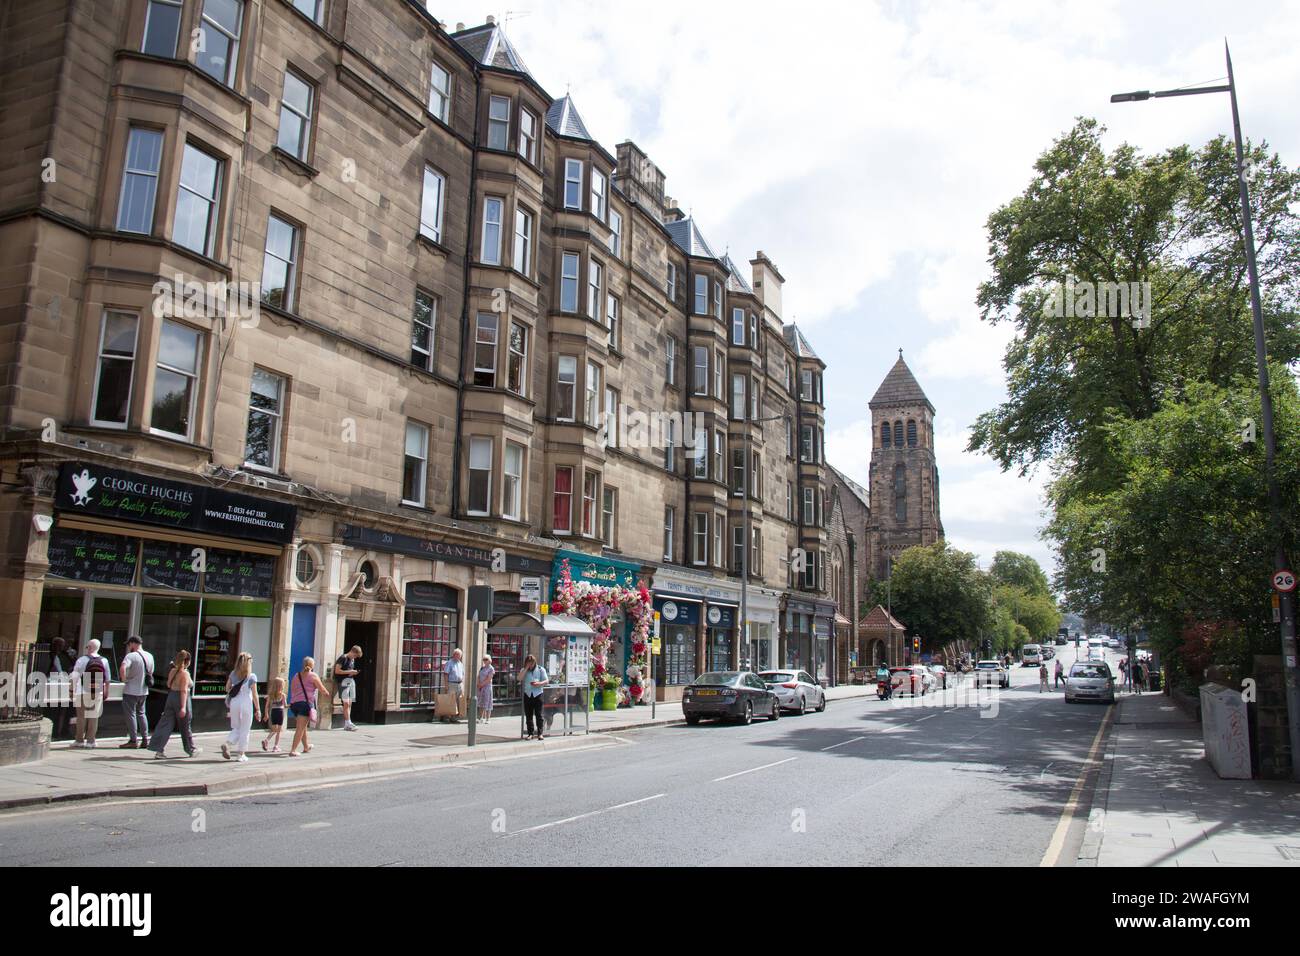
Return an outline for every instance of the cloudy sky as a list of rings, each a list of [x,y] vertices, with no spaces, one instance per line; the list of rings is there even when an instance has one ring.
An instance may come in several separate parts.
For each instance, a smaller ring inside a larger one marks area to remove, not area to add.
[[[666,174],[668,193],[694,213],[709,242],[742,262],[764,249],[786,276],[784,319],[798,322],[829,367],[827,372],[828,456],[841,470],[865,483],[870,457],[869,398],[902,350],[936,408],[943,516],[950,541],[979,555],[985,568],[996,550],[1007,548],[1033,553],[1051,571],[1050,554],[1039,538],[1043,476],[1002,475],[989,460],[963,452],[973,418],[1004,398],[1001,358],[1008,333],[981,323],[973,303],[978,283],[987,276],[987,215],[1024,189],[1037,156],[1080,115],[1095,116],[1109,128],[1109,146],[1126,140],[1150,152],[1232,131],[1228,98],[1220,95],[1111,106],[1111,92],[1181,87],[1224,78],[1223,41],[1231,41],[1246,136],[1269,142],[1290,166],[1300,165],[1300,131],[1295,106],[1300,87],[1300,4],[1292,2],[1036,2],[800,2],[660,0],[652,4],[579,0],[510,0],[518,11],[431,0],[430,9],[440,20],[474,25],[495,14],[538,81],[556,98],[569,90],[590,131],[609,149],[626,138],[637,142]]]

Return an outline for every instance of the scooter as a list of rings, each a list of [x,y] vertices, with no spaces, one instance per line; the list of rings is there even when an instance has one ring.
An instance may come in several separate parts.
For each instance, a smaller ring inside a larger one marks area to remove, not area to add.
[[[882,700],[890,699],[891,695],[890,680],[877,681],[877,690],[878,698]]]

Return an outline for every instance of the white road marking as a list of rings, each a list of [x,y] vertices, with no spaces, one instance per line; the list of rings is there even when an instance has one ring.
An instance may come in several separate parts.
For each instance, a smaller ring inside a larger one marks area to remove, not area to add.
[[[866,736],[860,736],[823,748],[822,747],[822,752],[833,750],[843,746],[868,739]]]
[[[314,822],[300,825],[300,829],[305,830],[317,830],[331,828],[333,823],[325,822]]]
[[[556,821],[508,833],[507,836],[514,836],[543,830],[589,818],[656,800],[666,796],[665,792],[655,795],[606,808],[582,814]]]
[[[797,757],[792,757],[784,760],[743,771],[714,779],[712,782],[721,782],[752,773],[782,765],[798,759]]]

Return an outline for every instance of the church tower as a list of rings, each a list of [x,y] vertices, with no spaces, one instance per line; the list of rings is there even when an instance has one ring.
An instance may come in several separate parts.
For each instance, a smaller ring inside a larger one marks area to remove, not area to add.
[[[909,548],[932,544],[944,538],[939,499],[939,475],[935,458],[933,425],[935,410],[900,353],[899,358],[868,405],[872,414],[873,442],[870,477],[870,515],[868,529],[868,569],[873,580],[885,579],[890,561]]]

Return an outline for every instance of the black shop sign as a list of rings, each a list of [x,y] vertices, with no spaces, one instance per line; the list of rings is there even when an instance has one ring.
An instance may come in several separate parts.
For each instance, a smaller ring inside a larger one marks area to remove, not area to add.
[[[61,469],[55,503],[56,508],[66,513],[82,513],[113,519],[241,539],[287,544],[292,540],[297,510],[291,505],[203,486],[171,481],[77,462],[63,464]]]
[[[490,549],[477,548],[434,539],[421,538],[352,525],[344,525],[339,529],[342,542],[356,549],[402,554],[430,560],[490,569],[493,565],[493,553]],[[505,557],[505,569],[509,572],[537,576],[549,575],[550,562],[507,553]]]

